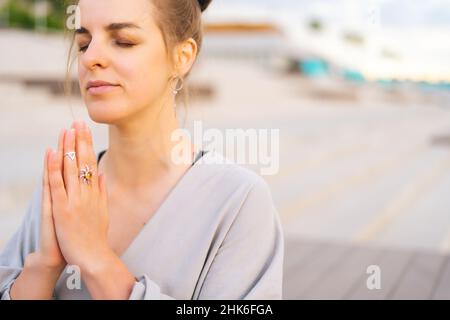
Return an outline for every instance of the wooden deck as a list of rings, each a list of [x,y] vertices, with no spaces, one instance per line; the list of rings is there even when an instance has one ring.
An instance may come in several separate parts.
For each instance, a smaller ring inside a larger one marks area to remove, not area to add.
[[[286,239],[284,272],[283,299],[450,299],[450,256],[427,252],[399,250],[321,242],[299,239]],[[381,273],[381,289],[368,290],[366,283],[367,278],[371,275],[365,272],[370,264],[379,266]]]

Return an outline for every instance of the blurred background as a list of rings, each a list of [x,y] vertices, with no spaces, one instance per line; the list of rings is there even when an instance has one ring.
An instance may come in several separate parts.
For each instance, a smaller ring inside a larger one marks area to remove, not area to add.
[[[198,119],[209,128],[280,129],[279,171],[276,175],[264,176],[270,187],[283,224],[286,240],[285,298],[450,298],[450,286],[450,120],[450,1],[388,0],[245,0],[215,0],[204,15],[205,38],[203,50],[189,80],[191,99],[183,115],[187,129]],[[76,119],[85,119],[94,131],[96,152],[107,149],[107,127],[91,122],[79,95],[65,96],[63,89],[69,40],[64,34],[66,8],[61,1],[0,0],[0,250],[19,225],[41,176],[44,152],[47,147],[56,147],[58,131]],[[374,263],[383,266],[383,290],[369,291],[365,288],[366,266]],[[76,71],[71,77],[76,85]]]

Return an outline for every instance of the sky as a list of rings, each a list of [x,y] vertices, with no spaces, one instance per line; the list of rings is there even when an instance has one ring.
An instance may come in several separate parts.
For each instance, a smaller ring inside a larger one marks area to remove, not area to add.
[[[394,64],[377,59],[371,61],[370,65],[364,64],[359,66],[370,77],[390,77],[409,78],[414,80],[439,81],[450,81],[450,23],[450,0],[292,0],[214,0],[206,13],[205,20],[210,21],[225,21],[238,20],[281,23],[298,33],[299,44],[308,46],[314,38],[301,38],[301,31],[299,27],[312,18],[320,18],[330,35],[321,37],[326,50],[336,52],[336,57],[343,57],[353,53],[347,52],[344,47],[332,46],[332,31],[336,34],[342,30],[349,30],[362,32],[373,46],[386,47],[395,52],[401,57],[400,63]],[[355,58],[351,57],[347,60],[359,60],[355,51]]]
[[[215,7],[230,6],[240,6],[259,7],[267,9],[271,11],[281,9],[298,11],[298,15],[314,15],[322,17],[327,21],[339,23],[350,18],[352,23],[358,23],[370,17],[371,12],[378,10],[380,12],[382,24],[388,27],[399,26],[407,27],[410,26],[437,26],[450,28],[450,0],[344,0],[215,0],[211,6],[213,11]]]

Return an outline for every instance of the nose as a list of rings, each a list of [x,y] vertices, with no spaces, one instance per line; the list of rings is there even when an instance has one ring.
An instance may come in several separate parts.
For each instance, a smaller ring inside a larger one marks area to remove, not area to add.
[[[106,48],[102,45],[100,41],[92,39],[88,47],[81,57],[82,62],[85,68],[90,69],[88,70],[93,70],[97,68],[105,68],[109,65],[109,60],[107,56]]]

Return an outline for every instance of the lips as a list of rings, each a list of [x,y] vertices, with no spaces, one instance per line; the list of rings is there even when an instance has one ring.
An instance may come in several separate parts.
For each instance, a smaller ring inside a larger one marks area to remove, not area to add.
[[[93,81],[89,81],[86,87],[86,89],[90,94],[94,94],[95,95],[104,93],[109,92],[115,89],[121,85],[111,83],[106,81],[99,80],[95,80]]]

